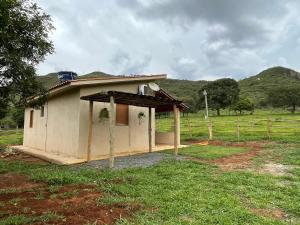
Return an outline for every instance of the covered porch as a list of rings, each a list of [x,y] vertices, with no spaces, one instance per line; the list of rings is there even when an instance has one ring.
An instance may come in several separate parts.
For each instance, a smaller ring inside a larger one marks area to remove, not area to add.
[[[88,128],[88,139],[86,156],[86,160],[89,161],[91,160],[91,146],[93,135],[93,112],[94,102],[104,102],[109,103],[109,162],[109,166],[110,168],[114,167],[114,160],[117,155],[115,151],[115,121],[116,115],[115,108],[115,104],[122,104],[135,106],[142,107],[147,107],[149,112],[148,121],[148,152],[152,153],[151,152],[160,150],[173,148],[176,156],[178,155],[178,149],[180,146],[180,110],[183,106],[182,102],[168,96],[162,92],[158,92],[153,95],[142,95],[124,92],[113,91],[109,91],[105,92],[101,92],[94,94],[83,96],[79,99],[89,101]],[[172,145],[171,147],[169,143],[157,146],[153,145],[153,129],[152,125],[153,119],[152,114],[153,114],[152,110],[154,107],[156,111],[170,111],[174,112],[174,132]]]

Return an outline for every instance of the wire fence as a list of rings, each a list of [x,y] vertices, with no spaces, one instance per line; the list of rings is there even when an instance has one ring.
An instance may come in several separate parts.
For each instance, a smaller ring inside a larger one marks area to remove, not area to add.
[[[232,140],[236,141],[251,140],[263,140],[261,139],[272,140],[295,141],[300,140],[300,119],[278,119],[274,118],[260,119],[252,119],[242,120],[238,118],[234,120],[196,120],[193,118],[181,118],[181,135],[183,139],[192,139],[196,138],[201,139],[209,139]],[[169,131],[173,130],[172,118],[167,119],[157,120],[156,127],[157,131]]]

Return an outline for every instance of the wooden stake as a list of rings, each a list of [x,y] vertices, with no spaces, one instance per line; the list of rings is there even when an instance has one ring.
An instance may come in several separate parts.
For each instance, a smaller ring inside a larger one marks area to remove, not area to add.
[[[269,140],[271,137],[271,131],[272,133],[271,128],[271,122],[270,118],[268,118],[267,123],[267,132]]]
[[[180,117],[179,110],[176,105],[173,105],[174,119],[174,146],[175,156],[179,155],[178,154],[178,146],[180,143],[180,126],[179,121]]]
[[[89,115],[88,132],[88,140],[87,157],[87,161],[90,161],[91,157],[91,145],[92,139],[93,123],[93,101],[89,101]]]
[[[237,139],[239,143],[240,137],[240,130],[239,117],[236,122],[237,122]]]
[[[190,121],[188,114],[187,116],[188,125],[189,133],[190,137],[192,137],[192,131]]]
[[[115,120],[115,109],[114,100],[113,96],[110,96],[110,103],[109,120],[109,124],[110,142],[110,146],[109,163],[109,168],[113,168],[114,166],[114,142],[115,136],[114,132]]]
[[[149,121],[148,127],[149,143],[149,152],[152,152],[152,111],[151,107],[147,108],[149,109],[149,113],[147,114],[149,114],[149,118],[148,123]]]
[[[212,121],[208,121],[208,128],[209,136],[209,140],[212,140],[213,138],[213,126]]]

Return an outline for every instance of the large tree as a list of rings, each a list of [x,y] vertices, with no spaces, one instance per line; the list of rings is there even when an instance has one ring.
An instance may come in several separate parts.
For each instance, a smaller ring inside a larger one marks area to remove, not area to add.
[[[200,89],[199,94],[199,100],[201,105],[203,106],[204,101],[204,97],[203,92],[205,89],[207,93],[208,105],[209,108],[217,111],[217,115],[220,115],[220,110],[230,106],[234,104],[238,101],[239,95],[239,87],[237,82],[233,79],[227,78],[222,79],[216,80],[207,84]]]
[[[10,101],[24,106],[26,98],[35,94],[43,93],[45,91],[40,83],[38,83],[35,77],[36,75],[35,66],[39,63],[44,60],[46,55],[53,53],[53,45],[48,36],[49,32],[54,28],[50,16],[46,14],[34,3],[28,0],[0,0],[0,86],[0,105],[7,106]]]
[[[294,113],[296,109],[296,106],[300,106],[300,87],[294,86],[296,87],[282,87],[276,88],[270,91],[268,95],[268,99],[270,104],[275,107],[290,107],[291,112]]]

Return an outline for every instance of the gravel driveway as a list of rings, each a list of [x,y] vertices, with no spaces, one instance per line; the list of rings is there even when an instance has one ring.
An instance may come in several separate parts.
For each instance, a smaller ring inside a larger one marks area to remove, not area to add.
[[[115,162],[114,169],[132,168],[136,167],[140,167],[144,168],[158,163],[164,160],[173,159],[175,158],[174,155],[170,154],[154,152],[155,153],[149,153],[133,155],[129,156],[117,157],[115,158]],[[108,168],[109,164],[109,160],[108,159],[105,159],[101,160],[96,160],[86,163],[75,166],[83,167],[92,168],[100,168],[98,169]],[[178,156],[177,159],[183,159],[186,157]]]

